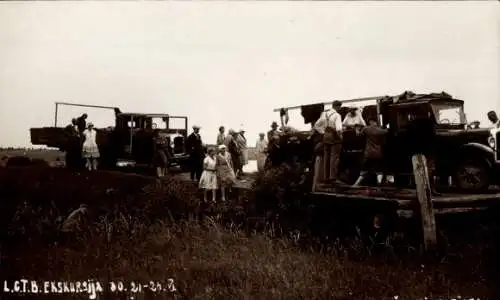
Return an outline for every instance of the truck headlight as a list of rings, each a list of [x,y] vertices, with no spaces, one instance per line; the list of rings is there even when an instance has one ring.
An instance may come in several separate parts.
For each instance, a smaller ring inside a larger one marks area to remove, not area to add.
[[[494,149],[495,147],[495,141],[494,137],[490,136],[488,139],[488,143],[490,147]]]

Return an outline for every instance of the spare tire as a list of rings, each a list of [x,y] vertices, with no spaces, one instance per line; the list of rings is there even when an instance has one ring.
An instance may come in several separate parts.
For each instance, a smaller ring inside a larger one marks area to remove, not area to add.
[[[488,189],[491,181],[491,175],[490,168],[487,162],[482,159],[478,158],[464,158],[458,163],[453,176],[456,183],[459,189],[472,192],[472,191],[477,192],[483,191]]]

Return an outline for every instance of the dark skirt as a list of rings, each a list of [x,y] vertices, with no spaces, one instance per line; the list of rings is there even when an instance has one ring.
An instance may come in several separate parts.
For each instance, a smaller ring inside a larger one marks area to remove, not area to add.
[[[168,167],[168,156],[166,152],[168,150],[160,149],[162,150],[157,150],[156,153],[154,161],[155,166],[164,168]]]

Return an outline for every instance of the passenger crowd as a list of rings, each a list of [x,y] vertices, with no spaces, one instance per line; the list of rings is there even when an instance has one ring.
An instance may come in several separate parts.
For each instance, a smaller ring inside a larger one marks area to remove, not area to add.
[[[192,181],[199,181],[199,187],[204,190],[204,200],[207,201],[208,194],[211,193],[212,201],[216,201],[217,189],[221,191],[221,201],[226,201],[227,190],[243,175],[243,167],[248,164],[248,147],[247,140],[243,127],[238,132],[230,128],[227,133],[224,126],[219,127],[219,131],[216,140],[215,147],[205,148],[200,135],[200,127],[195,125],[192,132],[188,137],[186,143],[186,147],[190,157],[191,165],[191,169],[190,176]],[[267,143],[264,133],[260,133],[256,145],[257,166],[258,170],[262,170],[266,161]],[[277,129],[277,124],[273,122],[273,128]]]

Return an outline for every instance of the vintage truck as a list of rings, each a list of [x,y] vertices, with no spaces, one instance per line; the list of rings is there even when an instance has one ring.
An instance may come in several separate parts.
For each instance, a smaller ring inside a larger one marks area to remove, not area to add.
[[[61,151],[67,152],[75,142],[74,137],[68,135],[66,128],[57,126],[57,113],[59,105],[64,105],[108,109],[115,110],[115,126],[106,128],[97,128],[97,141],[100,152],[100,169],[114,169],[125,166],[132,166],[142,168],[151,168],[154,155],[154,145],[153,138],[156,132],[170,140],[172,160],[169,162],[172,167],[176,166],[186,170],[189,156],[186,152],[185,143],[187,136],[188,118],[184,116],[171,116],[167,114],[123,113],[120,109],[113,107],[57,102],[55,122],[53,127],[30,128],[30,135],[32,145],[43,145],[53,148],[57,148]],[[181,121],[182,126],[173,126],[175,120]]]
[[[464,111],[464,101],[456,99],[445,93],[421,94],[406,92],[400,95],[372,97],[340,101],[346,104],[375,101],[375,104],[359,107],[366,122],[370,117],[378,119],[378,125],[388,130],[384,154],[385,163],[382,172],[393,175],[397,184],[407,185],[412,173],[411,156],[417,152],[425,154],[431,159],[435,177],[445,181],[451,178],[455,185],[462,190],[474,191],[485,190],[491,185],[500,185],[500,129],[467,129],[467,123]],[[311,170],[314,153],[315,138],[310,131],[297,131],[281,134],[280,147],[270,147],[270,161],[268,165],[294,161],[306,164]],[[354,181],[358,173],[363,154],[364,144],[363,136],[348,130],[344,134],[343,147],[340,165],[340,171],[348,181]],[[319,117],[318,112],[322,112],[332,101],[314,104],[274,109],[282,115],[282,126],[286,123],[287,118],[283,118],[290,109],[301,109],[305,122],[313,124]],[[307,116],[304,112],[311,114],[311,108],[317,112]]]

